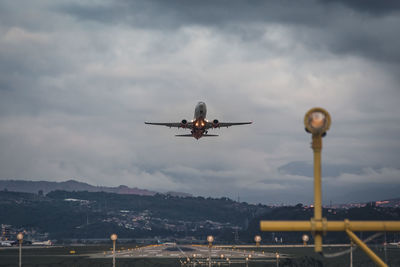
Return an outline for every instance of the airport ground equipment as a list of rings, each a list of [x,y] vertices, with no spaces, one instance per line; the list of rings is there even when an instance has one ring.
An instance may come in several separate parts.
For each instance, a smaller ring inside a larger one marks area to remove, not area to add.
[[[322,237],[326,232],[335,231],[344,231],[349,236],[350,240],[356,244],[379,266],[387,266],[367,245],[354,234],[355,231],[400,231],[400,221],[351,221],[347,220],[341,221],[330,221],[322,217],[321,172],[321,161],[322,139],[330,128],[331,120],[329,113],[325,110],[321,108],[312,108],[305,114],[304,123],[306,131],[312,134],[312,147],[314,154],[314,217],[307,221],[260,221],[260,227],[261,231],[310,231],[314,237],[314,248],[315,252],[322,253]]]
[[[256,247],[259,247],[260,245],[261,240],[262,240],[260,235],[256,235],[254,238],[254,240],[256,243]]]
[[[212,266],[211,258],[211,254],[212,244],[214,240],[214,237],[211,235],[207,236],[207,237],[209,252],[209,256],[208,260],[209,266],[210,267]]]
[[[116,234],[112,234],[110,237],[110,238],[113,242],[113,267],[115,267],[116,261],[116,241],[118,237]]]
[[[17,239],[19,242],[19,267],[23,266],[22,265],[22,249],[23,237],[24,237],[22,233],[21,232],[17,234]]]

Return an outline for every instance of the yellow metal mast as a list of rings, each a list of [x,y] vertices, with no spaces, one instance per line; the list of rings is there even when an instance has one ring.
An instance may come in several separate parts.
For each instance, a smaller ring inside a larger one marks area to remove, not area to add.
[[[304,120],[306,131],[312,134],[312,147],[314,154],[314,217],[307,221],[260,221],[260,227],[261,231],[310,231],[314,236],[314,248],[315,252],[322,253],[322,235],[329,231],[342,231],[346,232],[350,239],[360,247],[378,266],[385,267],[387,266],[374,252],[353,233],[353,231],[400,231],[400,221],[351,221],[347,220],[341,221],[328,221],[322,217],[321,171],[321,160],[322,138],[330,128],[331,120],[329,113],[325,110],[321,108],[313,108],[306,113]]]

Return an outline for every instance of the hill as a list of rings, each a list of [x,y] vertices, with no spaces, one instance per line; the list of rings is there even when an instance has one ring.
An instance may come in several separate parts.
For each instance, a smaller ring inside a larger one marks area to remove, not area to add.
[[[157,194],[157,192],[151,191],[145,189],[133,188],[123,185],[117,187],[113,187],[95,186],[85,183],[74,180],[70,180],[62,182],[36,181],[18,180],[0,180],[0,190],[5,190],[17,192],[36,193],[36,194],[40,191],[44,194],[55,190],[76,191],[101,192],[106,192],[120,194],[125,194],[144,195],[151,196]]]
[[[239,203],[226,198],[181,197],[158,194],[150,196],[81,191],[83,192],[53,191],[44,196],[30,193],[24,193],[5,191],[0,191],[0,223],[8,225],[16,231],[24,230],[34,233],[48,233],[50,239],[81,238],[107,238],[111,232],[118,232],[121,237],[130,238],[166,237],[181,238],[189,237],[205,240],[205,235],[214,234],[222,240],[233,240],[235,229],[247,229],[248,221],[268,211],[269,207],[261,205],[253,205],[245,203]]]

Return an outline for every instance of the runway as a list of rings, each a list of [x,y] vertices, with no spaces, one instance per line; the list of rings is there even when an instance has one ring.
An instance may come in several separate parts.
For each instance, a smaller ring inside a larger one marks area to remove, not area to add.
[[[176,258],[184,260],[195,260],[200,261],[209,259],[210,253],[213,260],[224,261],[246,261],[246,259],[249,261],[276,261],[277,254],[260,250],[254,251],[256,250],[221,247],[216,246],[209,249],[209,247],[205,245],[190,245],[162,244],[160,245],[152,245],[135,248],[129,248],[116,250],[116,258]],[[89,255],[93,258],[108,258],[113,256],[112,250],[106,252]],[[280,253],[279,258],[286,258],[290,255]]]

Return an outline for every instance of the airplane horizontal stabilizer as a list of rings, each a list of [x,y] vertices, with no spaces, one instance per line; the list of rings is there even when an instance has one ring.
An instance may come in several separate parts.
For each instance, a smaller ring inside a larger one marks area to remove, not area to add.
[[[174,135],[177,137],[193,137],[193,135],[191,134],[184,134],[180,135]]]
[[[215,137],[220,135],[209,134],[205,134],[201,136],[206,137]]]

